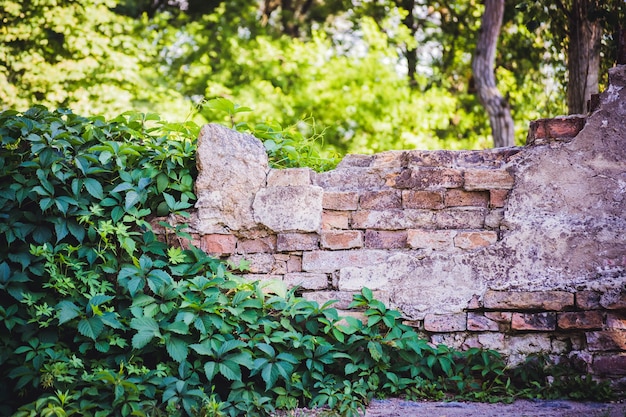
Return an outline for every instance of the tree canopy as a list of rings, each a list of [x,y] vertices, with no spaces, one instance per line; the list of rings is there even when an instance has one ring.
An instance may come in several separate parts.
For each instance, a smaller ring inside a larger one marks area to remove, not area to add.
[[[219,116],[201,103],[219,96],[255,110],[251,113],[238,115],[242,121],[268,119],[285,126],[296,125],[303,133],[324,132],[324,147],[330,151],[370,153],[393,148],[484,148],[493,145],[487,115],[478,98],[471,67],[484,7],[479,1],[401,0],[356,1],[338,0],[236,0],[232,1],[166,0],[0,0],[1,17],[0,40],[0,100],[3,109],[23,110],[35,104],[71,108],[82,113],[114,116],[126,110],[155,111],[174,121],[194,117],[197,122],[212,121]],[[517,144],[524,142],[529,120],[566,113],[567,55],[572,26],[568,15],[579,0],[542,2],[507,0],[495,58],[496,85],[511,107]],[[590,2],[596,5],[592,21],[602,23],[602,67],[612,65],[614,17],[623,13],[621,2]]]

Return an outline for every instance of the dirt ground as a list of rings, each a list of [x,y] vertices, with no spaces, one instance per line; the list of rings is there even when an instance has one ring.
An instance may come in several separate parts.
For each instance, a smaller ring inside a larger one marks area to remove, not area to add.
[[[626,403],[622,402],[608,403],[578,402],[561,400],[518,400],[511,404],[495,404],[464,402],[416,402],[399,399],[390,399],[386,400],[374,400],[367,409],[365,417],[626,417]]]
[[[384,400],[373,400],[363,417],[626,417],[626,402],[599,403],[595,402],[580,402],[565,400],[518,400],[511,404],[499,403],[495,404],[468,402],[447,402],[409,401],[401,399],[386,399]],[[282,412],[275,415],[281,417],[325,417],[331,414],[323,410],[298,409],[287,412]]]

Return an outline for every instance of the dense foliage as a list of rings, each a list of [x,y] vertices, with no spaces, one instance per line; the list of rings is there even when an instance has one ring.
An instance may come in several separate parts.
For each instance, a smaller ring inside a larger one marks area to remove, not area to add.
[[[510,400],[518,396],[572,397],[602,399],[611,395],[607,387],[565,365],[557,372],[546,363],[536,362],[531,367],[509,370],[497,352],[473,349],[461,353],[443,346],[432,347],[401,321],[399,312],[388,309],[365,288],[351,305],[364,311],[367,320],[341,319],[334,308],[302,299],[279,285],[244,281],[223,263],[194,248],[169,247],[157,238],[150,223],[151,216],[172,213],[182,214],[193,205],[194,151],[197,126],[192,123],[168,124],[153,114],[127,113],[108,121],[101,117],[84,118],[69,111],[52,111],[37,106],[23,113],[8,111],[0,113],[0,328],[3,335],[0,342],[0,414],[19,416],[185,416],[266,415],[277,409],[291,409],[297,406],[328,406],[341,415],[356,415],[373,396],[404,395],[414,398],[455,397],[488,401]],[[165,226],[172,233],[183,235],[179,228]],[[555,382],[547,384],[549,374]]]

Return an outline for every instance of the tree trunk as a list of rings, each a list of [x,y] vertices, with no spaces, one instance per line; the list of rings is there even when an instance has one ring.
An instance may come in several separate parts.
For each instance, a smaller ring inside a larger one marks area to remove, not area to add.
[[[407,46],[405,56],[407,60],[408,76],[409,84],[411,88],[417,88],[417,83],[416,78],[415,78],[417,66],[417,48],[413,47]],[[414,12],[416,0],[402,0],[401,7],[408,12],[407,16],[403,20],[404,25],[410,30],[411,36],[415,37],[417,29]]]
[[[593,21],[589,20],[590,12],[593,8],[592,4],[593,0],[573,0],[571,10],[569,14],[569,34],[568,57],[568,84],[567,88],[568,110],[569,114],[579,114],[587,112],[587,104],[592,94],[598,93],[598,86],[600,63],[600,55],[602,32],[601,22],[597,19]]]
[[[478,36],[477,46],[472,64],[472,69],[478,97],[488,114],[494,142],[494,147],[506,147],[514,145],[514,126],[508,102],[500,93],[496,86],[495,73],[495,57],[498,38],[503,19],[505,0],[485,0],[485,9],[482,19],[480,32]]]

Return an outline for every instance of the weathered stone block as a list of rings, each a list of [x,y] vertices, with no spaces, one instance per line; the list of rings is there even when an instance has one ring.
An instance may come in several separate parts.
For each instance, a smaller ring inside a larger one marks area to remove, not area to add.
[[[512,318],[512,312],[504,312],[495,311],[491,312],[484,312],[485,317],[486,317],[491,320],[510,326],[510,325]]]
[[[517,310],[540,309],[545,310],[560,311],[567,307],[573,306],[574,302],[574,294],[563,291],[548,291],[526,292],[516,292],[488,290],[483,297],[485,309],[504,309]]]
[[[400,167],[405,166],[406,162],[406,151],[391,150],[391,151],[382,152],[374,155],[371,163],[369,167],[376,168],[389,168]]]
[[[253,202],[254,217],[257,222],[262,224],[275,232],[287,232],[291,231],[312,232],[318,231],[321,227],[323,189],[316,186],[288,186],[284,187],[276,187],[264,188],[258,191]]]
[[[367,230],[365,233],[365,245],[367,248],[380,249],[392,249],[403,248],[407,246],[407,231],[385,231]]]
[[[266,183],[266,177],[269,170],[267,153],[261,141],[250,135],[240,133],[216,124],[202,126],[197,143],[196,163],[198,168],[198,175],[195,182],[195,188],[197,199],[195,206],[199,212],[198,231],[205,234],[226,233],[230,230],[250,229],[256,226],[252,208],[255,195]]]
[[[370,265],[382,262],[389,256],[386,251],[380,250],[361,249],[359,250],[332,251],[316,251],[303,253],[302,267],[305,272],[313,272],[330,273],[346,267]]]
[[[287,261],[287,272],[302,272],[302,257],[297,255],[290,255],[288,260]]]
[[[253,274],[275,274],[277,268],[284,269],[286,268],[282,265],[276,265],[276,260],[272,254],[257,253],[253,254],[242,255],[238,254],[231,255],[228,259],[233,265],[239,265],[242,260],[249,262],[249,272]]]
[[[402,189],[410,189],[421,190],[447,188],[457,188],[463,186],[463,176],[462,171],[450,168],[428,167],[418,167],[411,169],[403,169],[395,180],[395,187]]]
[[[622,330],[609,330],[605,331],[598,331],[586,332],[586,337],[589,351],[622,351],[626,350],[626,331]]]
[[[323,196],[322,205],[323,208],[329,210],[356,210],[358,207],[359,195],[357,192],[349,191],[340,192],[338,191],[326,191]]]
[[[626,376],[626,354],[613,354],[609,356],[596,355],[593,360],[592,367],[593,373],[605,377],[622,377]]]
[[[412,248],[417,249],[445,250],[454,248],[454,244],[453,240],[456,235],[457,231],[453,230],[412,230],[407,230],[407,245]]]
[[[626,289],[612,289],[603,293],[600,298],[600,305],[605,308],[611,310],[626,310]]]
[[[510,161],[514,156],[521,152],[524,149],[520,147],[514,147],[510,148],[496,148],[480,150],[475,150],[459,151],[454,153],[456,165],[463,168],[477,168],[494,169],[499,168]]]
[[[326,274],[316,273],[309,273],[299,272],[297,273],[289,273],[285,274],[283,280],[288,287],[293,287],[298,286],[304,289],[309,290],[320,290],[328,288],[328,278]]]
[[[443,191],[409,190],[402,190],[402,207],[406,209],[440,209],[444,208],[443,199]]]
[[[306,186],[311,185],[312,177],[314,171],[308,168],[291,168],[287,169],[270,169],[267,178],[267,187],[284,186]]]
[[[374,158],[374,155],[350,154],[346,154],[343,158],[338,165],[336,169],[344,169],[348,168],[357,167],[362,168],[369,167]]]
[[[431,332],[449,332],[466,331],[466,326],[467,318],[465,313],[459,313],[455,314],[427,314],[424,318],[424,330]]]
[[[333,250],[360,248],[364,245],[363,233],[361,231],[345,230],[327,230],[321,232],[321,240],[320,244],[322,248]]]
[[[514,181],[513,177],[506,171],[502,170],[469,170],[464,172],[464,189],[469,191],[476,190],[506,189],[510,189],[513,187]]]
[[[623,313],[608,313],[606,319],[606,329],[615,329],[626,330],[626,315]]]
[[[498,322],[490,319],[484,315],[478,313],[469,312],[467,315],[467,330],[472,331],[499,331],[499,326]]]
[[[489,208],[501,208],[505,206],[507,201],[508,197],[510,191],[505,189],[493,189],[489,191]]]
[[[602,312],[598,311],[583,311],[581,312],[568,312],[558,313],[558,327],[565,330],[580,329],[598,329],[602,328],[603,322]]]
[[[552,312],[541,312],[537,313],[512,313],[511,328],[515,330],[550,331],[554,331],[556,328],[556,313]]]
[[[460,207],[464,206],[487,207],[489,202],[489,192],[485,191],[465,191],[461,189],[450,189],[445,192],[445,207]]]
[[[377,171],[373,171],[368,168],[352,167],[341,169],[336,169],[332,171],[317,173],[313,180],[314,185],[322,187],[327,191],[347,191],[370,190],[382,189],[389,188],[386,184],[387,180],[384,174]]]
[[[319,248],[319,242],[320,238],[318,234],[310,233],[280,233],[277,237],[277,249],[282,252],[301,251],[306,251],[315,250]]]
[[[402,202],[401,195],[399,190],[379,190],[377,191],[370,191],[362,193],[359,198],[359,207],[362,209],[379,210],[394,209],[398,209],[402,207]]]
[[[216,255],[222,255],[236,253],[237,238],[233,235],[219,234],[209,234],[201,236],[200,245],[200,249],[209,254]]]
[[[483,248],[495,243],[498,239],[497,233],[492,231],[459,231],[454,238],[454,245],[460,249],[469,250],[474,250]]]
[[[437,228],[450,229],[481,229],[484,225],[486,213],[486,209],[476,208],[451,208],[443,210],[434,213],[434,223]]]
[[[322,214],[322,230],[343,229],[349,229],[350,214],[349,212],[324,210]]]
[[[586,310],[591,310],[603,308],[600,304],[600,299],[601,295],[599,292],[591,291],[580,291],[575,294],[576,305],[579,309]]]
[[[352,214],[352,228],[357,229],[369,229],[396,230],[422,228],[432,226],[433,222],[433,212],[426,210],[410,210],[386,210],[380,211],[360,210]]]
[[[420,150],[415,150],[411,151],[407,151],[405,156],[406,162],[406,166],[410,168],[427,167],[441,167],[452,168],[455,164],[455,152],[447,150],[428,151]]]
[[[256,239],[240,239],[237,243],[236,252],[244,254],[247,253],[271,253],[275,252],[277,247],[276,243],[277,239],[275,235],[264,237],[260,237]]]

